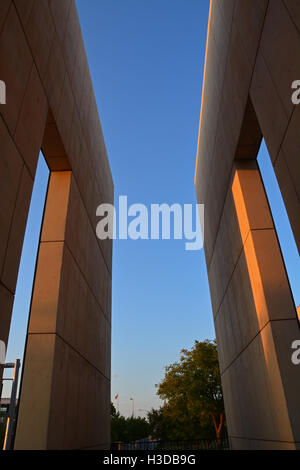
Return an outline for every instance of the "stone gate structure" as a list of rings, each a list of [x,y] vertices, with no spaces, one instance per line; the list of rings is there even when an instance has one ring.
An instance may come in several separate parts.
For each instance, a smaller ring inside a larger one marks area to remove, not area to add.
[[[299,323],[273,221],[256,159],[263,135],[274,167],[299,251],[300,247],[300,109],[291,102],[292,82],[300,78],[300,2],[293,0],[211,0],[195,180],[198,202],[205,204],[205,252],[208,271],[230,442],[233,449],[294,449],[300,446],[300,366],[293,365],[291,359],[291,345],[294,340],[300,339]]]
[[[7,343],[18,270],[29,206],[38,157],[41,148],[51,171],[38,256],[25,355],[25,362],[15,443],[15,449],[94,449],[109,448],[110,432],[110,375],[111,275],[112,245],[110,240],[102,242],[96,238],[96,207],[103,202],[113,203],[113,184],[74,0],[0,0],[0,77],[6,86],[6,104],[0,106],[0,216],[1,220],[0,251],[0,338]]]

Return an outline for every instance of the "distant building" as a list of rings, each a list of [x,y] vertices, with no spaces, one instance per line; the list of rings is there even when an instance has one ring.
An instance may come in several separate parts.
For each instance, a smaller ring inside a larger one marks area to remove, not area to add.
[[[1,398],[0,401],[0,421],[1,423],[5,421],[7,417],[9,409],[10,402],[10,398]],[[18,401],[16,403],[18,406]],[[17,410],[17,407],[16,408]]]
[[[5,416],[8,411],[10,402],[10,398],[1,398],[0,403],[0,414],[2,417],[3,413]]]

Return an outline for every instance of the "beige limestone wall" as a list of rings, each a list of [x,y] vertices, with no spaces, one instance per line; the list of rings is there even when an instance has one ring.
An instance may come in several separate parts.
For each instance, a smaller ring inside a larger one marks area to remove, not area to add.
[[[15,448],[64,449],[109,447],[110,381],[110,322],[112,245],[110,241],[101,242],[95,237],[96,208],[101,202],[113,202],[113,184],[75,4],[75,0],[0,0],[0,78],[6,83],[7,105],[0,105],[0,135],[1,147],[0,170],[0,217],[1,223],[0,246],[0,304],[1,308],[0,337],[7,342],[18,270],[29,205],[39,152],[41,148],[51,172],[42,236],[40,245],[26,350],[16,441]]]
[[[291,363],[291,343],[300,337],[299,324],[272,218],[256,161],[261,140],[264,136],[286,206],[297,245],[300,252],[300,136],[298,122],[299,107],[293,105],[291,83],[300,77],[300,7],[299,3],[292,0],[211,0],[195,179],[198,202],[205,204],[205,249],[222,377],[229,434],[232,448],[295,448],[300,445],[300,370]]]

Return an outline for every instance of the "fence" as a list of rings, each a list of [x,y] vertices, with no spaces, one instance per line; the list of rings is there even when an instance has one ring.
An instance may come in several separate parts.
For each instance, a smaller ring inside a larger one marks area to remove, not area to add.
[[[218,450],[229,450],[229,444],[228,439],[214,440],[201,439],[197,440],[167,441],[158,441],[146,439],[141,440],[128,443],[120,442],[114,442],[111,446],[111,450],[169,450],[167,451],[174,450]]]

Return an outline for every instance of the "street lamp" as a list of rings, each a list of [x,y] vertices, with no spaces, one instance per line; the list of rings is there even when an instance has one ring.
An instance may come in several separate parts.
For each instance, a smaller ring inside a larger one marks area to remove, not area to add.
[[[134,399],[132,398],[130,398],[130,401],[132,401],[132,417],[134,417]]]

